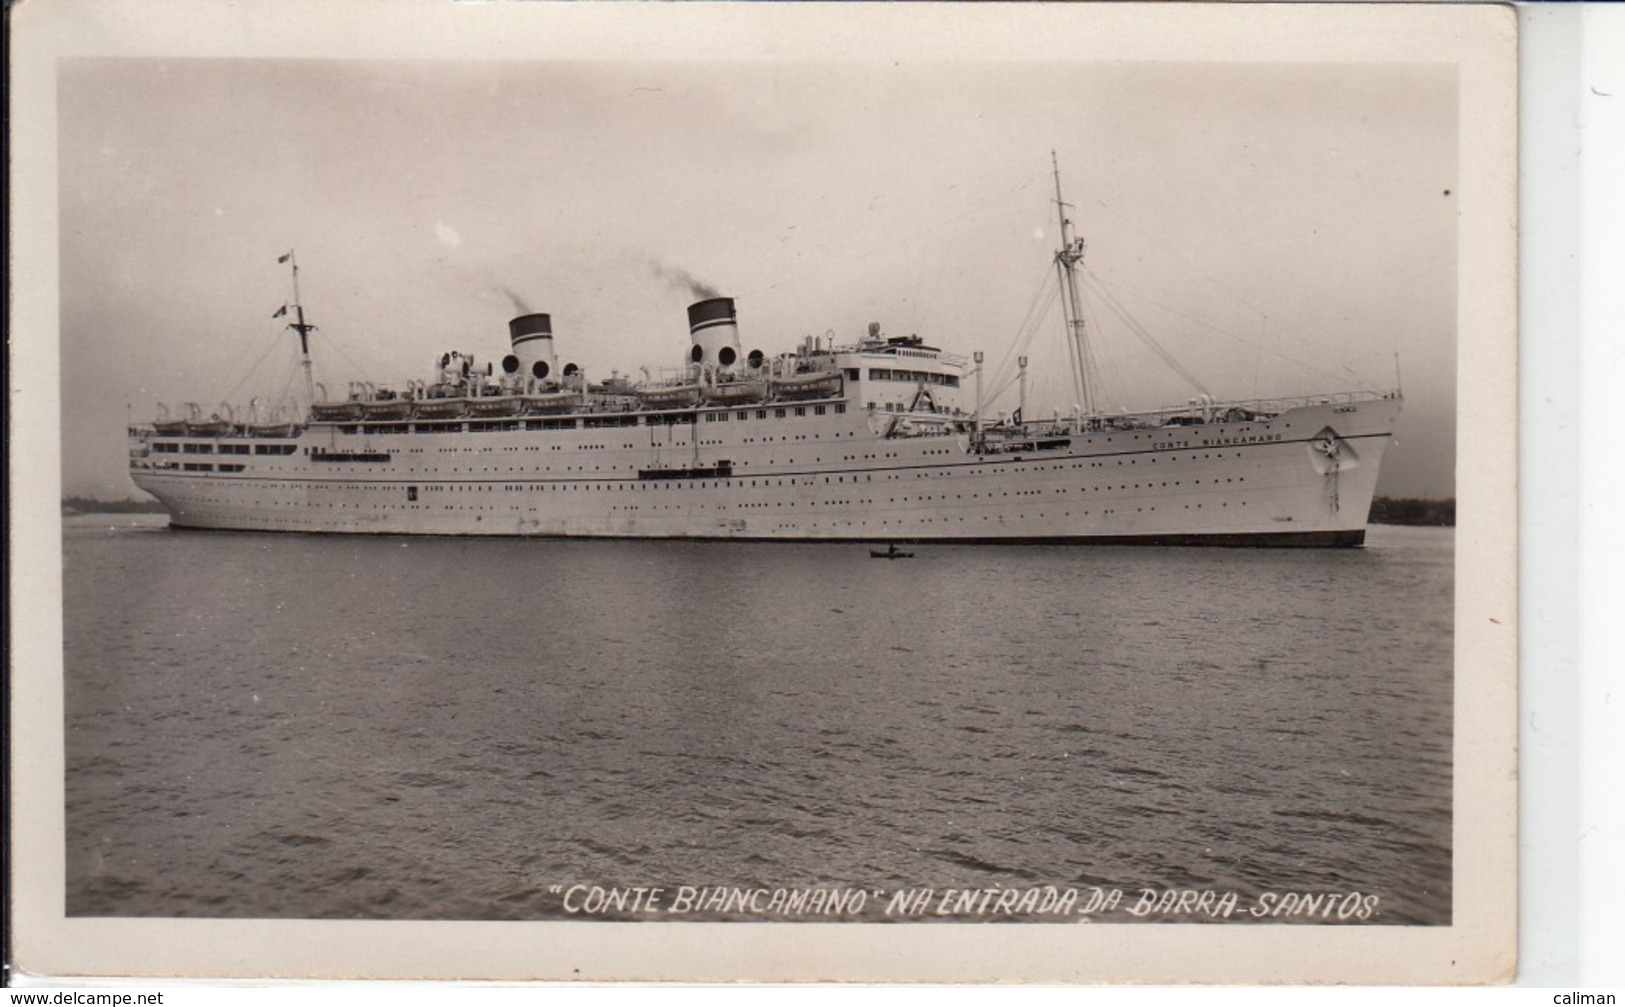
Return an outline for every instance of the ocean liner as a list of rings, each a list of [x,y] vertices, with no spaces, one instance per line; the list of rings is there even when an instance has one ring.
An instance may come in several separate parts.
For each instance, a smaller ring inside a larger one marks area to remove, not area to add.
[[[895,542],[989,542],[1350,546],[1361,545],[1379,468],[1403,401],[1398,392],[1350,391],[1296,398],[1219,401],[1206,394],[1174,406],[1139,412],[1104,411],[1095,405],[1077,275],[1085,246],[1074,235],[1056,173],[1062,244],[1054,260],[1079,405],[1038,420],[1027,416],[1025,358],[1021,360],[1022,401],[1010,415],[989,416],[983,393],[983,354],[957,356],[917,336],[887,336],[877,322],[849,342],[813,337],[775,356],[744,349],[734,300],[712,296],[689,306],[690,363],[675,373],[593,381],[574,364],[560,364],[550,315],[531,312],[509,320],[509,352],[487,364],[460,350],[439,355],[426,378],[386,387],[358,381],[337,395],[312,380],[308,322],[298,294],[298,265],[289,252],[293,298],[281,311],[299,342],[307,403],[188,406],[129,429],[131,478],[165,505],[174,527],[296,532]]]

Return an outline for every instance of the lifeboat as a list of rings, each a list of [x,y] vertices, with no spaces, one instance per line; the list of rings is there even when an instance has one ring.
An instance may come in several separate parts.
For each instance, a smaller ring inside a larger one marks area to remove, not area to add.
[[[362,404],[358,401],[351,400],[336,402],[312,402],[310,409],[312,417],[317,420],[328,421],[357,420],[362,416]]]
[[[186,430],[186,419],[171,418],[169,408],[161,402],[157,405],[157,417],[153,424],[154,432],[159,435],[170,436],[183,435]]]
[[[230,406],[222,402],[219,412],[212,413],[207,419],[203,419],[200,407],[195,403],[187,403],[188,417],[184,424],[184,433],[194,436],[221,436],[231,433],[233,429],[233,414]]]
[[[523,405],[519,396],[490,396],[468,399],[468,407],[473,415],[485,417],[518,415]]]
[[[193,436],[222,436],[231,432],[231,425],[229,421],[216,417],[208,420],[196,422],[188,421],[185,426],[186,434]]]
[[[693,406],[699,401],[701,390],[699,384],[688,384],[645,387],[638,390],[638,398],[645,406],[657,408],[667,408]]]
[[[827,371],[796,374],[773,379],[771,383],[772,390],[776,397],[793,399],[827,397],[837,395],[842,387],[842,378],[838,372]]]
[[[403,420],[409,417],[413,410],[413,402],[408,399],[379,399],[360,403],[363,417],[370,420]]]
[[[556,392],[525,395],[520,398],[523,412],[532,415],[552,414],[570,411],[578,406],[581,400],[580,393],[561,391]]]
[[[462,417],[467,409],[467,400],[459,397],[448,398],[428,398],[416,402],[416,415],[422,419],[440,419]]]
[[[768,389],[767,383],[759,380],[723,381],[703,389],[703,397],[707,402],[726,405],[730,405],[759,402],[766,397]]]
[[[250,436],[265,438],[282,438],[294,436],[297,431],[297,425],[289,422],[276,422],[272,423],[250,424],[247,429]]]

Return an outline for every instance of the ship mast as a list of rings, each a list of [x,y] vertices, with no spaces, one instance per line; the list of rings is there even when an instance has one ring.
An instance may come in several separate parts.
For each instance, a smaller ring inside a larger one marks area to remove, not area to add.
[[[1060,221],[1062,246],[1056,253],[1055,260],[1061,279],[1063,310],[1068,332],[1068,349],[1080,405],[1085,416],[1093,413],[1093,397],[1090,386],[1088,349],[1076,274],[1076,264],[1082,260],[1085,249],[1084,240],[1073,237],[1072,222],[1067,215],[1068,204],[1062,196],[1057,157],[1052,150],[1052,161],[1056,193],[1055,200]]]
[[[308,335],[317,327],[306,322],[299,293],[298,280],[298,268],[294,253],[292,249],[277,261],[289,263],[291,269],[293,288],[293,298],[292,305],[296,319],[287,326],[298,335],[300,342],[301,365],[308,404],[316,402],[312,372],[312,362],[308,345]],[[285,313],[288,306],[284,306],[281,313]]]

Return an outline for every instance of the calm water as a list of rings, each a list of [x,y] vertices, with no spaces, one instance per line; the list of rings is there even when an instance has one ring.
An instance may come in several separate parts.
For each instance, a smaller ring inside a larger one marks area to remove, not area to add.
[[[594,908],[597,918],[655,918],[589,889],[660,887],[660,918],[881,919],[901,892],[934,919],[1205,920],[1206,913],[1130,913],[1146,889],[1233,894],[1237,920],[1294,892],[1371,901],[1372,923],[1450,922],[1452,532],[1377,526],[1366,550],[1312,551],[926,546],[907,562],[870,561],[863,546],[308,537],[174,532],[136,518],[70,518],[65,538],[68,913],[75,915],[543,919]],[[758,899],[675,916],[681,886],[765,889]],[[1071,915],[1038,911],[1071,890]],[[1078,913],[1115,890],[1122,902]]]

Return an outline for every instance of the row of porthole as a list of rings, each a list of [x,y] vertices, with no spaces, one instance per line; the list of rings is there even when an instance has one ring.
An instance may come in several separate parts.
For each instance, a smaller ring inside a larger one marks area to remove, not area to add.
[[[328,503],[312,502],[307,500],[299,503],[305,507],[319,507],[330,509],[363,508],[363,503]],[[447,505],[442,506],[442,510],[475,510],[486,511],[499,509],[493,505]],[[428,505],[402,505],[386,503],[371,503],[372,509],[430,509]],[[813,500],[805,502],[811,506],[854,506],[854,500]],[[218,504],[229,506],[233,503],[227,498],[204,497],[185,502],[193,505],[206,504]],[[767,502],[750,504],[732,504],[735,509],[745,509],[766,508]],[[1203,509],[1203,504],[1184,504],[1184,509]],[[873,500],[858,500],[855,505],[862,506],[872,505]],[[893,497],[889,503],[911,503],[910,497],[900,501]],[[662,509],[680,506],[679,505],[657,505]],[[777,508],[785,505],[783,501],[772,503]],[[928,502],[931,498],[919,498],[916,502]],[[1238,506],[1246,506],[1247,501],[1239,501]],[[1221,502],[1220,507],[1228,507],[1229,502]],[[1115,510],[1105,510],[1103,514],[1115,513]],[[1148,508],[1137,508],[1136,512],[1143,512]],[[1148,509],[1153,512],[1157,509],[1153,506]],[[988,520],[987,516],[983,516],[982,520]],[[537,508],[528,508],[533,512]],[[1085,516],[1091,512],[1085,511]]]
[[[897,526],[939,523],[964,523],[966,518],[962,516],[955,518],[921,518],[911,522],[897,521]],[[243,516],[232,520],[268,525],[295,523],[289,520],[277,518],[256,518],[249,516]],[[470,511],[474,510],[487,511],[495,509],[487,507],[459,507],[442,508],[446,510]],[[776,526],[778,530],[792,530],[801,526],[794,522],[781,522]],[[1042,520],[1047,519],[1047,514],[1040,512],[1035,515],[1017,514],[1014,520],[1025,520],[1032,516]],[[651,510],[678,510],[677,505],[654,505]],[[1004,520],[1003,516],[980,515],[980,521]],[[611,510],[637,511],[644,508],[634,505],[622,508],[618,507]],[[1101,516],[1114,516],[1118,513],[1114,508],[1101,511]],[[1156,512],[1156,507],[1146,508],[1136,508],[1136,513]],[[889,527],[893,524],[888,518],[879,522],[881,527]],[[868,527],[869,521],[859,521],[855,527]],[[854,527],[853,521],[843,522],[844,527]],[[1085,517],[1092,516],[1092,512],[1086,510],[1080,515]],[[1071,517],[1073,512],[1065,511],[1061,517]],[[537,513],[538,508],[526,508],[529,513]],[[809,527],[815,529],[820,525],[815,521]],[[411,507],[402,509],[430,509],[426,507]]]
[[[590,488],[597,490],[612,487],[617,491],[625,491],[634,485],[640,491],[698,488],[707,489],[725,487],[719,482],[697,480],[691,481],[672,480],[655,482],[596,484],[565,483],[522,486],[510,484],[501,485],[500,489],[505,492],[580,491]],[[425,487],[425,492],[493,492],[499,488],[495,485],[467,484],[431,485]],[[394,487],[363,483],[359,484],[341,484],[327,488],[348,491],[374,491],[389,490]],[[1123,491],[1142,488],[1140,484],[1116,486],[1078,488],[1084,491]],[[299,484],[278,484],[271,484],[278,488],[309,489]],[[1014,495],[1040,495],[1042,490],[1017,490]],[[807,482],[798,482],[791,476],[791,487],[811,485]],[[742,482],[729,484],[726,488],[744,489]],[[947,499],[947,496],[918,498],[918,500]],[[1053,489],[1058,493],[1070,492],[1070,487]],[[1011,491],[1000,491],[1000,497],[1011,496]],[[755,489],[758,480],[752,479],[749,486]],[[780,479],[775,481],[776,486],[783,487],[784,481]],[[972,493],[972,499],[980,498],[980,494]],[[1246,477],[1240,477],[1235,481],[1244,482]],[[1174,486],[1179,487],[1183,482],[1175,481]],[[890,502],[896,503],[898,498],[890,498]],[[829,477],[824,477],[825,484],[829,484]],[[1150,489],[1155,488],[1148,484],[1143,488]],[[954,499],[964,499],[962,493]],[[903,497],[904,503],[912,498]],[[1168,487],[1166,481],[1159,486]],[[1201,480],[1193,480],[1199,485]]]
[[[958,471],[942,470],[912,473],[915,478],[949,477],[962,474]],[[502,470],[489,466],[477,468],[470,468],[467,474],[488,473]],[[971,474],[977,475],[992,474],[982,469],[970,469]],[[1035,466],[1035,470],[1044,471],[1050,468],[1064,468],[1064,466]],[[358,471],[355,467],[346,467],[335,471],[340,472],[353,472]],[[432,469],[422,475],[431,476],[440,471],[439,469]],[[452,467],[450,471],[455,474],[464,471],[458,467]],[[814,458],[814,464],[822,464],[821,458]],[[631,470],[638,466],[629,463],[626,469]],[[564,471],[574,471],[573,467],[567,465]],[[785,464],[795,464],[795,459],[789,459]],[[1104,463],[1091,463],[1091,467],[1097,467]],[[611,466],[609,471],[615,471],[619,466]],[[323,472],[332,472],[336,470],[323,468]],[[552,471],[551,466],[543,468],[543,471]],[[595,466],[593,471],[603,471],[599,467]],[[517,471],[512,467],[508,467],[506,471]],[[897,454],[890,454],[886,457],[897,457]],[[887,478],[899,478],[895,474]],[[579,471],[587,471],[584,466]],[[849,457],[842,460],[854,460]],[[1132,459],[1129,464],[1136,464]],[[369,471],[369,469],[361,469],[360,471]],[[775,464],[773,461],[766,464]]]
[[[370,482],[359,482],[359,484],[341,484],[342,489],[368,489],[377,485]],[[1224,482],[1246,482],[1246,476],[1227,476]],[[427,473],[417,473],[426,478],[432,478],[436,472],[432,469]],[[1102,487],[1108,491],[1112,489],[1129,489],[1128,484],[1123,486],[1114,487],[1112,486]],[[492,473],[492,471],[500,471],[500,469],[485,468],[478,470],[482,473]],[[901,474],[890,473],[885,477],[888,479],[899,479]],[[928,478],[929,473],[916,473],[914,478]],[[475,483],[472,489],[481,489],[481,491],[489,491],[489,487],[482,487]],[[456,486],[450,487],[450,489],[470,489],[470,487],[459,484]],[[1068,487],[1058,487],[1054,492],[1069,492]],[[1201,479],[1194,479],[1190,482],[1195,486],[1201,486]],[[273,486],[286,488],[289,484],[282,484],[270,484]],[[1183,481],[1174,481],[1173,486],[1183,486]],[[845,481],[845,476],[837,476],[837,482],[841,482]],[[864,474],[864,481],[871,479],[871,474]],[[1141,489],[1141,484],[1135,483],[1132,489]],[[1078,487],[1085,492],[1089,492],[1090,487]],[[1215,478],[1212,481],[1216,487],[1219,483],[1219,479]],[[593,466],[593,471],[601,471],[600,466]],[[572,466],[565,466],[565,471],[572,471]],[[615,471],[620,466],[611,466],[610,471]],[[1017,495],[1023,492],[1043,492],[1041,491],[1017,491]],[[630,464],[626,469],[633,469],[638,467]],[[824,482],[830,482],[829,476],[824,476]],[[1167,482],[1163,482],[1159,485],[1163,487],[1168,487]],[[588,470],[584,466],[579,470],[583,473]],[[756,486],[756,482],[753,478],[750,486]],[[447,489],[447,487],[432,487],[432,489]],[[453,468],[453,473],[457,473],[461,469]],[[516,470],[511,467],[506,470],[511,472]],[[1151,485],[1147,483],[1146,489],[1152,489]],[[856,474],[853,474],[853,481],[856,481]],[[543,470],[546,471],[551,471],[551,467]],[[470,474],[474,474],[473,469],[470,469]]]

